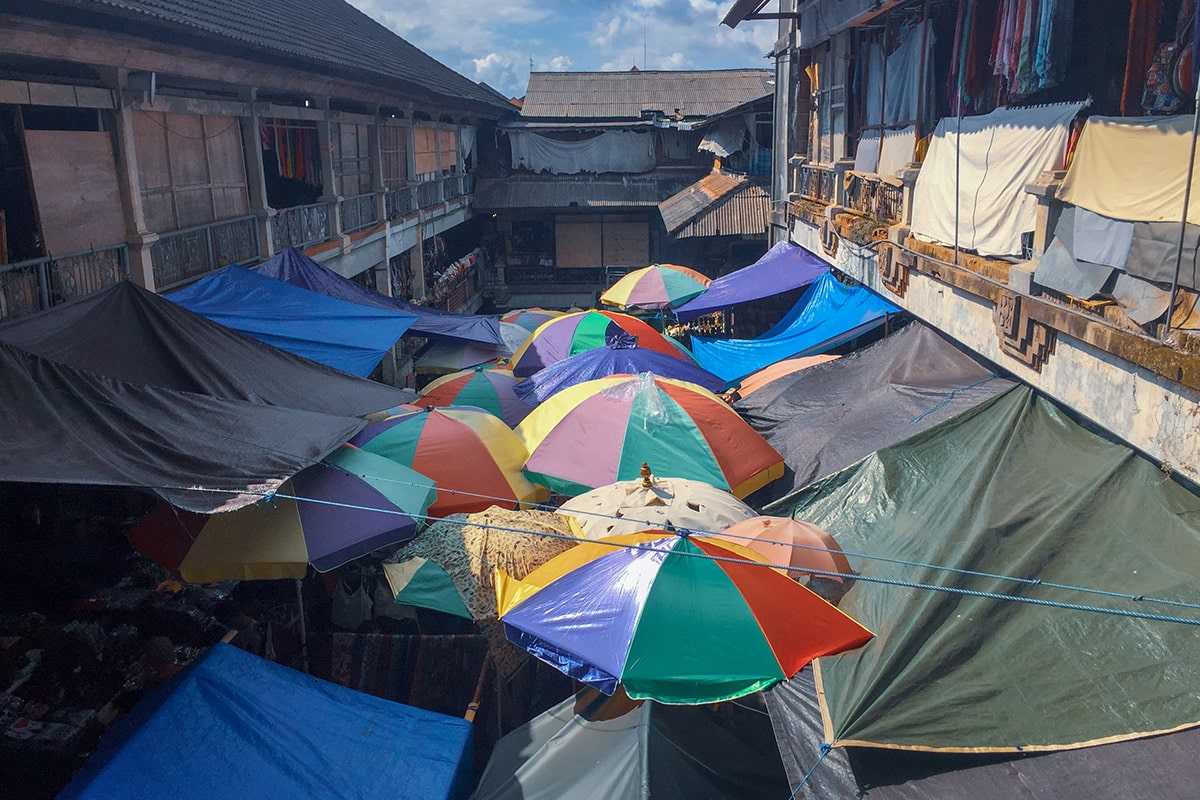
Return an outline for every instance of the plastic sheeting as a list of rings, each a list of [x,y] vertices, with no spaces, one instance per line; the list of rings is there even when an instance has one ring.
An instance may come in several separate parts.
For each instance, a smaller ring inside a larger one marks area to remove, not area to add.
[[[859,652],[820,660],[816,674],[827,719],[826,742],[980,752],[1054,750],[1163,733],[1200,724],[1200,639],[1192,625],[868,582],[874,577],[1108,608],[1136,613],[1197,618],[1192,610],[1155,602],[1155,598],[1200,604],[1200,498],[1133,450],[1085,428],[1058,406],[1020,386],[941,425],[886,449],[768,508],[768,514],[788,514],[825,528],[847,552],[1042,581],[1037,585],[850,556],[859,577],[839,607],[879,634]],[[1144,599],[1134,601],[1049,585],[1088,587]]]
[[[1200,775],[1200,730],[1192,730],[1146,740],[1127,741],[1096,747],[1036,755],[948,754],[861,748],[836,748],[827,753],[816,768],[824,738],[811,670],[804,670],[799,676],[764,693],[775,736],[791,786],[798,787],[809,776],[796,798],[865,798],[869,800],[1029,800],[1034,797],[1127,800],[1134,797],[1161,800],[1192,800]]]
[[[987,255],[1020,255],[1022,234],[1035,228],[1036,198],[1024,191],[1043,171],[1057,169],[1062,164],[1071,123],[1085,103],[1066,103],[1025,108],[999,108],[989,114],[962,118],[942,118],[934,132],[914,190],[911,228],[918,238]]]
[[[610,131],[582,141],[561,141],[534,133],[510,129],[506,131],[511,145],[512,168],[539,172],[548,172],[553,174],[602,173],[612,172],[638,173],[651,171],[655,166],[654,144],[655,138],[652,133],[640,133],[629,131]]]
[[[185,288],[166,295],[167,299],[221,324],[284,350],[352,374],[366,376],[379,364],[383,357],[416,319],[416,315],[352,303],[300,288],[235,265],[218,271]]]
[[[703,151],[707,151],[720,158],[725,158],[743,149],[743,144],[746,134],[746,124],[741,117],[733,119],[728,119],[713,127],[706,129],[697,149]]]
[[[462,314],[416,305],[381,294],[336,273],[294,248],[289,248],[253,268],[255,272],[322,295],[374,308],[410,314],[416,318],[406,333],[433,338],[454,338],[490,344],[502,344],[498,318],[489,316]]]
[[[811,252],[786,241],[780,241],[754,263],[713,280],[704,293],[675,310],[676,317],[684,322],[712,312],[726,309],[738,304],[770,296],[809,285],[828,269],[827,264]]]
[[[760,709],[732,703],[714,707],[666,706],[648,702],[634,706],[628,699],[599,697],[595,692],[584,692],[555,706],[499,740],[472,800],[661,800],[681,798],[704,798],[708,800],[776,800],[789,794],[780,758],[766,717]]]
[[[878,449],[889,446],[940,423],[1014,386],[1012,381],[994,376],[990,367],[952,344],[935,330],[916,322],[880,341],[836,361],[807,368],[789,379],[781,379],[736,402],[735,408],[783,457],[791,473],[784,491],[799,488],[853,464]]]
[[[1093,116],[1087,120],[1058,195],[1064,201],[1113,219],[1148,222],[1179,222],[1183,213],[1183,201],[1193,119],[1191,115],[1138,118]],[[1200,173],[1199,169],[1193,177],[1188,222],[1200,225]]]
[[[219,643],[192,667],[155,694],[148,696],[109,732],[96,753],[59,796],[59,800],[157,800],[161,798],[208,800],[236,799],[279,800],[319,796],[330,800],[386,797],[401,800],[452,800],[466,797],[471,771],[473,729],[465,720],[394,703],[322,681]]]
[[[864,287],[848,287],[827,271],[806,291],[783,319],[759,338],[749,340],[692,337],[693,354],[701,366],[728,381],[735,380],[782,359],[824,352],[861,335],[883,323],[885,315],[899,313],[899,309]]]

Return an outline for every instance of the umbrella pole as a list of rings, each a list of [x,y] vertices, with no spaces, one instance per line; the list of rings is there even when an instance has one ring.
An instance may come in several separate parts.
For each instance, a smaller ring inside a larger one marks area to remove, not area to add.
[[[485,657],[476,685],[474,694],[467,708],[464,718],[467,722],[474,724],[488,673],[491,660],[490,655]]]
[[[307,642],[307,630],[304,601],[302,591],[302,580],[298,578],[295,581],[299,618],[302,664],[302,669],[306,674],[309,669],[309,660]]]

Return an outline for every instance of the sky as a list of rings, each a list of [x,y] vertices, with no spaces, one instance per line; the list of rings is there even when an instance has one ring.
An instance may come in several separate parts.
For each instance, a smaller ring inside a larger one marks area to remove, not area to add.
[[[349,0],[352,4],[438,60],[475,81],[482,81],[510,97],[524,96],[532,59],[533,71],[623,71],[634,67],[654,70],[764,68],[774,66],[765,56],[778,36],[775,21],[745,21],[735,31],[719,23],[734,0],[454,0]]]

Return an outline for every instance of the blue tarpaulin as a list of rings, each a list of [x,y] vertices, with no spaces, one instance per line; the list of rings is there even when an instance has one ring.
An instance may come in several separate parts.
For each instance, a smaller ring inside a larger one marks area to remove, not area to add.
[[[348,302],[294,286],[235,265],[220,270],[183,289],[166,295],[168,299],[211,320],[284,350],[353,374],[366,376],[376,367],[388,351],[416,319],[415,315]]]
[[[712,312],[726,309],[738,304],[770,296],[811,284],[827,269],[827,265],[814,254],[787,241],[780,241],[753,264],[713,280],[705,292],[674,311],[679,321],[687,321]]]
[[[463,314],[416,305],[374,291],[331,270],[294,248],[289,248],[253,268],[258,273],[327,296],[363,305],[410,314],[417,318],[406,333],[433,338],[452,338],[490,344],[502,344],[498,318],[484,315]]]
[[[305,675],[224,644],[217,644],[196,664],[142,702],[108,732],[97,752],[58,796],[59,800],[192,800],[291,800],[320,797],[324,800],[387,798],[394,800],[456,800],[466,797],[470,789],[473,730],[465,720],[384,700]]]
[[[825,272],[807,290],[783,319],[759,338],[747,340],[692,337],[693,354],[702,367],[728,381],[737,379],[782,359],[825,352],[862,334],[882,323],[886,314],[899,313],[899,309],[862,286],[850,287],[840,282],[830,272]]]

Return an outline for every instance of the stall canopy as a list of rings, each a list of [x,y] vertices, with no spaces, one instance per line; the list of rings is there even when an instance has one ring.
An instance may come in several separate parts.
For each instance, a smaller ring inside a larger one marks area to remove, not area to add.
[[[222,643],[216,645],[195,665],[142,702],[109,731],[98,750],[59,796],[59,800],[82,800],[160,798],[215,800],[252,797],[262,800],[286,800],[317,795],[331,800],[379,797],[419,800],[464,799],[469,789],[473,730],[465,720],[390,702],[307,676]]]
[[[995,376],[990,367],[952,344],[936,331],[916,321],[880,341],[840,359],[814,366],[772,383],[737,401],[734,408],[782,455],[792,474],[791,490],[838,471],[881,448],[889,446],[944,421],[1012,387],[1012,381]]]
[[[473,796],[475,800],[527,800],[534,798],[562,800],[653,800],[657,798],[694,798],[742,800],[785,798],[789,794],[779,754],[767,719],[761,709],[731,702],[717,706],[670,706],[649,702],[636,704],[620,694],[610,699],[590,689],[564,701],[499,740]]]
[[[0,325],[0,410],[9,426],[7,446],[0,454],[0,479],[24,482],[75,483],[147,487],[179,506],[202,513],[231,509],[252,502],[293,474],[323,457],[364,426],[362,416],[407,401],[412,395],[340,372],[279,350],[218,325],[126,282],[48,311]]]
[[[869,800],[1029,800],[1034,797],[1115,800],[1143,797],[1159,800],[1192,800],[1200,777],[1200,730],[1194,729],[1158,737],[1036,755],[958,754],[929,753],[870,748],[836,748],[822,755],[824,732],[810,669],[764,694],[775,736],[792,788],[805,783],[797,798],[865,798]]]
[[[203,316],[279,348],[355,375],[366,376],[377,366],[384,356],[417,318],[398,309],[383,309],[345,301],[304,289],[235,265],[215,272],[185,288],[167,295],[168,299]]]
[[[826,741],[837,746],[861,745],[958,752],[1003,752],[1057,750],[1148,736],[1200,725],[1200,637],[1194,624],[1200,599],[1200,497],[1130,448],[1094,432],[1027,387],[1018,387],[767,507],[767,513],[793,516],[823,528],[836,538],[859,576],[839,606],[878,635],[859,651],[817,661],[815,675],[822,699]],[[987,593],[974,595],[916,587],[912,584]]]
[[[432,338],[452,338],[491,344],[502,344],[498,318],[489,316],[462,314],[416,305],[381,294],[340,275],[294,248],[290,247],[254,268],[255,272],[319,294],[374,308],[410,314],[417,318],[405,333]]]
[[[792,309],[772,328],[758,338],[747,340],[692,337],[693,355],[702,367],[728,381],[735,380],[782,359],[825,352],[857,337],[882,324],[886,315],[898,313],[899,309],[862,286],[846,286],[826,270],[803,294]]]
[[[812,284],[828,267],[819,257],[800,247],[783,240],[775,245],[753,264],[713,280],[704,293],[675,310],[676,317],[681,321],[687,321],[712,312],[726,309],[738,304],[770,296]]]
[[[414,400],[417,395],[356,377],[276,348],[203,317],[125,280],[102,291],[37,314],[0,324],[0,341],[54,362],[124,382],[149,385],[230,400],[240,400],[337,415],[362,416]]]

